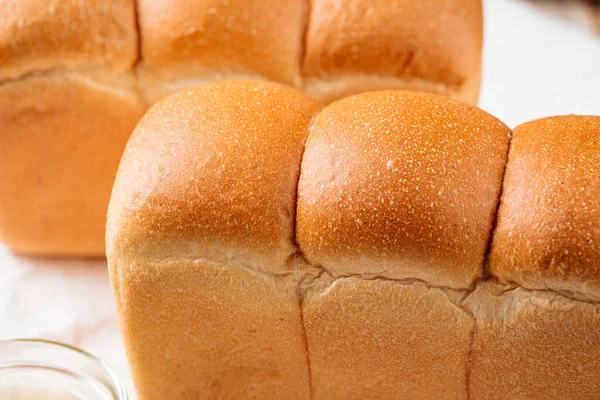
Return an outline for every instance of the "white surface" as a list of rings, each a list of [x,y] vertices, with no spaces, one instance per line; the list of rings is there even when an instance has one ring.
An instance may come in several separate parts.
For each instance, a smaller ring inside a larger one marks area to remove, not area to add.
[[[508,0],[487,0],[486,5],[486,38],[484,62],[484,81],[481,100],[481,107],[495,115],[512,127],[527,120],[557,114],[579,113],[600,114],[600,41],[592,36],[525,5]],[[62,341],[91,351],[112,366],[132,395],[133,391],[119,334],[104,262],[46,261],[16,258],[0,247],[0,340],[21,337],[34,337]]]
[[[489,0],[485,3],[485,37],[483,83],[479,106],[499,118],[512,128],[521,123],[546,116],[570,114],[589,114],[600,115],[600,39],[557,18],[525,4],[507,0]]]
[[[5,247],[0,247],[0,340],[20,338],[40,338],[67,343],[86,350],[99,357],[112,367],[129,393],[133,393],[133,386],[131,382],[125,354],[121,341],[105,261],[81,261],[39,260],[14,256]]]

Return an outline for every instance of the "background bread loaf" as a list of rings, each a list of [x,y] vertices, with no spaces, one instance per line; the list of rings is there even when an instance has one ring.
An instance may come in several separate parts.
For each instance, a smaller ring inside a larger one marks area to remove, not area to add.
[[[135,78],[131,69],[137,58],[134,4],[132,0],[115,0],[96,2],[65,1],[59,2],[25,0],[0,2],[0,126],[2,132],[0,136],[0,239],[16,252],[37,255],[97,256],[104,255],[104,230],[106,209],[119,160],[128,137],[144,110],[135,90]]]
[[[208,81],[223,79],[240,79],[269,80],[295,86],[300,85],[300,61],[302,54],[304,29],[309,7],[309,1],[287,0],[201,0],[140,0],[139,6],[142,59],[139,70],[141,86],[147,100],[153,102],[182,88]]]
[[[600,306],[596,297],[594,224],[584,222],[598,206],[591,171],[595,166],[599,117],[562,117],[532,122],[516,128],[510,152],[511,131],[498,120],[476,108],[438,95],[395,91],[368,93],[346,98],[323,108],[293,89],[266,83],[222,82],[183,91],[154,106],[139,125],[126,151],[111,201],[108,230],[108,258],[124,336],[135,380],[143,398],[228,397],[312,398],[535,399],[547,398],[592,399],[599,390]],[[576,272],[559,276],[537,266],[552,252],[562,249],[562,242],[542,242],[545,252],[526,252],[529,211],[551,204],[553,213],[540,213],[547,235],[567,235],[587,257],[562,260]],[[527,280],[509,277],[515,267],[535,272]],[[522,241],[506,241],[506,228],[525,234]],[[582,196],[581,186],[592,192]],[[586,157],[574,150],[580,145]],[[551,186],[540,189],[544,179]]]
[[[308,26],[303,63],[303,87],[305,91],[326,103],[349,95],[374,90],[399,89],[441,93],[473,104],[477,104],[481,75],[481,62],[483,34],[482,5],[480,0],[443,1],[429,0],[422,1],[406,0],[349,0],[342,2],[335,0],[313,0]]]
[[[99,256],[104,253],[103,228],[110,188],[126,139],[148,105],[180,89],[211,80],[246,79],[274,81],[305,89],[326,103],[350,93],[395,87],[440,92],[476,103],[481,65],[482,16],[480,0],[449,0],[437,11],[438,1],[352,1],[347,3],[301,0],[140,0],[78,1],[26,0],[0,2],[0,124],[3,134],[0,140],[0,175],[8,188],[0,194],[0,239],[15,251],[29,254],[59,256]]]

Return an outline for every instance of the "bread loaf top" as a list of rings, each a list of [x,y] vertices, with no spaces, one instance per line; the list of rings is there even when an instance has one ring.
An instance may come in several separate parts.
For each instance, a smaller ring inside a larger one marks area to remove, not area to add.
[[[158,103],[140,121],[129,142],[121,162],[114,188],[108,215],[107,236],[108,253],[120,252],[161,259],[174,257],[238,263],[258,270],[275,273],[286,272],[286,259],[296,251],[293,243],[296,189],[304,143],[310,122],[321,106],[318,102],[298,91],[280,84],[230,81],[207,84],[198,89],[184,90]]]
[[[299,87],[303,26],[308,10],[308,3],[301,1],[262,0],[258,1],[236,0],[205,0],[201,1],[187,0],[140,0],[139,5],[140,29],[143,61],[141,67],[143,85],[150,100],[154,101],[192,83],[227,78],[266,79]]]
[[[396,279],[418,279],[432,285],[463,289],[472,287],[483,276],[486,251],[493,236],[489,275],[530,288],[573,291],[579,297],[598,300],[599,220],[600,117],[561,117],[535,121],[518,127],[509,153],[510,130],[494,117],[476,108],[439,95],[397,91],[366,93],[338,101],[320,110],[318,103],[294,89],[270,83],[219,82],[183,91],[155,105],[138,125],[122,160],[108,215],[108,258],[152,258],[154,263],[174,258],[199,259],[242,265],[258,271],[277,274],[294,272],[288,261],[295,253],[304,256],[309,264],[329,272],[334,277],[355,275]],[[493,224],[504,186],[497,227]]]
[[[371,90],[396,89],[415,89],[446,94],[470,103],[476,103],[479,91],[483,34],[482,5],[480,0],[439,1],[389,0],[350,0],[343,2],[332,0],[313,0],[308,26],[302,72],[306,83],[305,87],[310,94],[326,102],[351,94],[355,94],[365,90],[364,86],[370,86]]]
[[[512,282],[531,288],[586,293],[600,300],[600,116],[575,116],[571,115],[546,118],[529,122],[515,128],[494,238],[490,260],[489,272],[503,281]]]

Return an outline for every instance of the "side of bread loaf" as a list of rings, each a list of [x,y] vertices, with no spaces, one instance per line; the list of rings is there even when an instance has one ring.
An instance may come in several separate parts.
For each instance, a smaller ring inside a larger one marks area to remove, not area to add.
[[[0,3],[0,124],[2,132],[0,136],[0,240],[16,252],[36,255],[103,256],[105,247],[104,240],[105,214],[118,163],[128,137],[145,108],[137,96],[133,68],[137,55],[137,39],[133,0],[114,0],[98,2],[65,1],[60,3],[26,0]]]
[[[309,373],[296,283],[299,270],[295,262],[294,228],[296,189],[304,143],[311,120],[321,107],[315,100],[291,88],[276,83],[209,83],[200,89],[185,90],[159,103],[144,116],[129,142],[119,170],[108,214],[107,241],[111,275],[131,367],[141,397],[147,399],[209,398],[308,398],[310,394]]]

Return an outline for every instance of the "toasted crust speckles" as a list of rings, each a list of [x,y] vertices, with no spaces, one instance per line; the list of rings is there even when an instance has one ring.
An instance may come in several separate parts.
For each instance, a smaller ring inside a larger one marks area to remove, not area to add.
[[[491,274],[505,281],[512,281],[531,288],[545,288],[578,292],[600,300],[600,116],[558,116],[529,122],[515,128],[498,217],[498,224],[493,239],[489,270]]]
[[[126,149],[114,189],[109,211],[107,233],[109,258],[123,252],[141,256],[206,258],[215,260],[232,259],[260,270],[285,272],[285,260],[296,250],[293,245],[296,187],[305,140],[310,122],[321,107],[319,103],[297,90],[279,84],[252,82],[222,82],[209,84],[180,92],[160,102],[148,112],[138,125]]]
[[[373,92],[340,100],[325,108],[315,121],[307,142],[298,191],[297,239],[301,249],[312,263],[320,265],[334,274],[369,273],[395,278],[421,278],[431,283],[458,287],[469,287],[482,273],[483,257],[491,230],[505,164],[510,132],[508,128],[495,118],[478,109],[442,96],[407,92]]]

